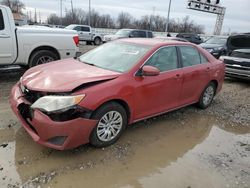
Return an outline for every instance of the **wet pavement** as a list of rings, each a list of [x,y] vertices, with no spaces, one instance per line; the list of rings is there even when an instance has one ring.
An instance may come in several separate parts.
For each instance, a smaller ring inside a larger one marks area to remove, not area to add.
[[[99,149],[87,145],[68,151],[56,151],[36,144],[24,130],[12,112],[7,101],[9,91],[11,87],[21,76],[21,71],[11,74],[0,74],[0,81],[0,187],[59,187],[94,187],[150,188],[154,187],[189,188],[222,188],[226,187],[239,188],[250,188],[250,83],[227,79],[222,91],[215,99],[211,107],[205,110],[201,110],[193,106],[188,107],[134,124],[127,129],[119,141],[111,147]]]

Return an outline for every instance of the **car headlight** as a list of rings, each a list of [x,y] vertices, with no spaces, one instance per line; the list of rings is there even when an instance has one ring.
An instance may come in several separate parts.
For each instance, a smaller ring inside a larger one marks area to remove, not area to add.
[[[56,111],[68,108],[78,104],[84,99],[85,95],[84,93],[83,95],[69,96],[45,96],[38,99],[31,107],[33,109],[39,109],[43,111],[50,112]]]

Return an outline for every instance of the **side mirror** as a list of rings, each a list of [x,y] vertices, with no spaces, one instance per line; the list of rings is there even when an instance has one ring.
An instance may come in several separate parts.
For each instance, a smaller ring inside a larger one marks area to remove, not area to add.
[[[142,69],[142,75],[145,76],[156,76],[160,74],[160,70],[158,68],[151,66],[143,66]]]

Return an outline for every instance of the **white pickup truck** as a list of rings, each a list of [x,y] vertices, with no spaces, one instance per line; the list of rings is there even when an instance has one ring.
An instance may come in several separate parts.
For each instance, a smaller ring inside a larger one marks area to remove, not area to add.
[[[96,44],[94,45],[99,45],[101,44],[103,40],[102,39],[104,35],[102,34],[96,33],[94,29],[87,25],[79,25],[73,24],[68,26],[64,29],[74,30],[78,32],[79,37],[80,41],[86,41],[87,46],[88,45],[92,43]]]
[[[76,31],[74,31],[63,29],[55,29],[44,27],[34,26],[20,27],[16,27],[14,21],[13,16],[11,11],[8,7],[0,5],[0,66],[13,65],[21,65],[30,67],[56,60],[74,57],[79,55],[79,37]]]

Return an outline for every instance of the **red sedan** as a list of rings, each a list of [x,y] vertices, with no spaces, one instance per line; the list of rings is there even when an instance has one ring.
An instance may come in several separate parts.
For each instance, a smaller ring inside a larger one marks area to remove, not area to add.
[[[127,126],[135,122],[189,105],[197,103],[202,108],[207,108],[211,103],[215,95],[221,90],[224,78],[224,64],[215,58],[202,48],[190,43],[155,39],[122,39],[101,46],[83,55],[77,59],[69,59],[42,65],[29,69],[12,89],[10,100],[11,107],[22,123],[26,130],[37,143],[56,149],[62,150],[76,147],[89,142],[96,147],[104,147],[113,144],[121,135]]]

